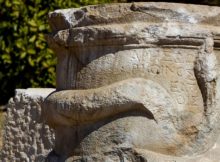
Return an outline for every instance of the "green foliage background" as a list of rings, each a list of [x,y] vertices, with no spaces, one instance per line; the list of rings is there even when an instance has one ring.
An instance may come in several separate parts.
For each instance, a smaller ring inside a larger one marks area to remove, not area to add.
[[[44,33],[49,33],[50,31],[47,20],[47,16],[48,12],[56,9],[63,8],[78,7],[86,5],[111,2],[111,0],[65,0],[67,1],[59,0],[0,0],[0,4],[1,8],[0,13],[0,79],[0,104],[6,104],[9,98],[9,97],[13,96],[15,88],[40,87],[55,87],[55,70],[56,58],[52,51],[48,47],[44,37]]]

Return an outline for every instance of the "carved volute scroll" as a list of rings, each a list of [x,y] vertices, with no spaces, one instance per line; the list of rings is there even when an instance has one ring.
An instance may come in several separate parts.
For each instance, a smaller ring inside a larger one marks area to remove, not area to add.
[[[56,53],[58,58],[57,71],[57,91],[48,96],[44,103],[43,116],[47,124],[56,130],[56,144],[54,149],[48,156],[48,161],[84,161],[123,161],[123,159],[134,162],[143,160],[160,161],[166,158],[171,159],[182,158],[178,161],[184,160],[188,162],[185,156],[190,156],[192,161],[198,160],[195,155],[201,155],[212,147],[218,138],[220,126],[219,121],[220,115],[219,94],[220,28],[220,8],[216,7],[166,3],[134,3],[130,4],[115,4],[83,7],[78,9],[71,9],[57,10],[49,14],[49,22],[53,32],[47,38],[51,47]]]

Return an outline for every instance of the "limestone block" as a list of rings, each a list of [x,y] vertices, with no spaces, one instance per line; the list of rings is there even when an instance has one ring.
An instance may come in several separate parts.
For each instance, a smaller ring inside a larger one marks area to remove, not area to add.
[[[0,158],[2,162],[40,162],[44,161],[45,157],[48,153],[53,148],[54,144],[54,135],[52,130],[46,124],[42,123],[41,112],[41,105],[46,96],[50,94],[55,89],[43,88],[30,88],[28,89],[17,89],[16,93],[14,98],[11,98],[7,106],[7,111],[6,122],[4,128],[4,132],[3,147],[1,151],[1,158]]]
[[[55,148],[48,156],[47,161],[107,161],[135,161],[161,161],[198,162],[202,160],[213,161],[217,159],[217,155],[210,158],[208,155],[213,155],[213,146],[217,146],[217,141],[220,129],[220,81],[219,77],[220,45],[220,7],[167,3],[134,3],[130,4],[115,4],[83,7],[78,9],[71,9],[57,10],[49,14],[49,22],[53,31],[47,38],[48,42],[58,56],[57,75],[57,91],[48,96],[43,105],[43,116],[46,123],[55,130]]]

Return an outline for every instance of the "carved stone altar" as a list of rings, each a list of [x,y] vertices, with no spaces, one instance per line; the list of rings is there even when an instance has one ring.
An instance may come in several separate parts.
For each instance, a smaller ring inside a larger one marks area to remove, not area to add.
[[[91,6],[75,9],[57,10],[49,14],[49,21],[53,32],[48,37],[48,42],[58,56],[57,75],[57,91],[48,96],[44,103],[43,116],[47,124],[54,128],[56,141],[54,150],[48,156],[47,161],[87,161],[114,162],[171,161],[196,161],[205,160],[206,154],[215,144],[219,134],[220,126],[219,122],[220,114],[220,87],[219,72],[220,50],[220,8],[216,7],[166,3],[134,3],[132,4],[118,4]]]

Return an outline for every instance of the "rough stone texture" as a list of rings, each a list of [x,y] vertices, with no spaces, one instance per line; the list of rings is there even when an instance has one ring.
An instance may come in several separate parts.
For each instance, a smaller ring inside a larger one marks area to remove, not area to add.
[[[50,94],[55,89],[49,89],[31,88],[29,89],[17,89],[15,97],[10,100],[7,106],[7,112],[6,121],[3,134],[4,132],[3,147],[1,153],[1,158],[0,158],[2,162],[31,162],[35,161],[36,162],[40,162],[44,161],[45,157],[54,145],[54,135],[51,129],[46,125],[42,124],[41,113],[41,105],[46,96]]]
[[[216,7],[166,3],[135,3],[131,4],[116,4],[84,7],[79,9],[72,9],[58,10],[49,14],[49,21],[53,31],[48,37],[48,42],[57,54],[58,58],[57,73],[57,91],[49,96],[44,103],[43,110],[43,116],[45,120],[55,131],[55,148],[46,159],[53,162],[60,161],[104,161],[108,162],[113,161],[141,161],[178,161],[183,162],[216,161],[220,160],[218,155],[213,156],[213,146],[217,146],[216,142],[219,136],[220,124],[220,82],[219,77],[220,45],[220,8]]]

